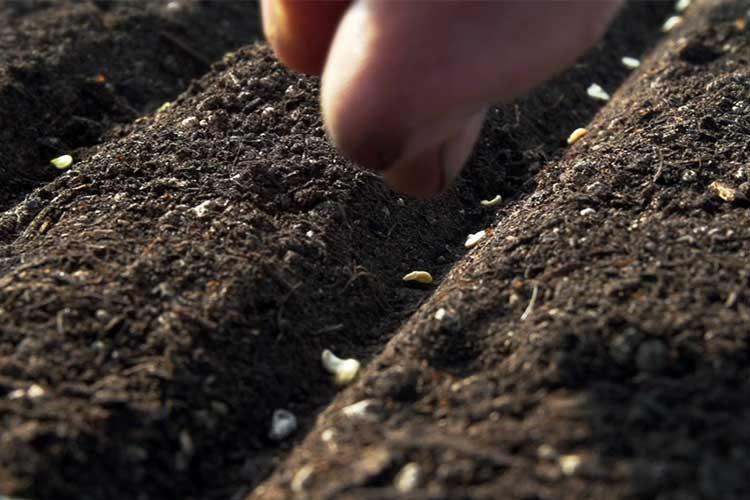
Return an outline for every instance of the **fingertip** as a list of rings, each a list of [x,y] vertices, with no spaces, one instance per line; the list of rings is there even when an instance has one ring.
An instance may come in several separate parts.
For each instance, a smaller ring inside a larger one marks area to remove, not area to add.
[[[303,73],[317,75],[322,72],[330,45],[339,22],[351,2],[347,0],[323,0],[312,2],[301,0],[261,0],[261,11],[265,36],[279,59],[291,69]]]

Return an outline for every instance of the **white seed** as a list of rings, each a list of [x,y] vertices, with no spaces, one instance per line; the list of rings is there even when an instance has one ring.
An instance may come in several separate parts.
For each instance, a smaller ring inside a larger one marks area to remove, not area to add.
[[[278,409],[273,412],[271,426],[268,436],[271,440],[278,441],[284,440],[296,431],[298,425],[296,416],[288,410],[282,409]]]
[[[70,167],[73,163],[73,159],[71,155],[63,155],[50,160],[51,164],[58,169],[64,170]]]
[[[312,465],[308,464],[298,470],[293,477],[290,485],[292,492],[297,493],[302,493],[309,485],[313,474],[315,469]]]
[[[588,130],[585,128],[576,128],[570,135],[567,140],[568,145],[574,144],[588,134]]]
[[[169,109],[173,106],[172,102],[168,101],[166,102],[165,102],[157,108],[156,113],[157,114],[163,113]]]
[[[632,57],[628,57],[626,56],[621,59],[622,64],[626,67],[632,69],[638,68],[640,65],[640,60]]]
[[[680,16],[670,16],[665,22],[662,27],[662,32],[668,32],[680,25],[683,21],[683,18]]]
[[[598,84],[594,83],[588,87],[587,92],[588,96],[594,99],[603,101],[607,101],[610,99],[610,95]]]
[[[342,408],[341,413],[348,418],[375,421],[379,420],[378,410],[379,411],[381,407],[380,401],[373,399],[365,399]]]
[[[321,353],[321,361],[325,369],[330,373],[334,375],[334,380],[337,385],[346,385],[352,382],[357,376],[360,366],[360,362],[354,358],[342,359],[333,354],[331,351],[326,349]]]
[[[691,2],[691,0],[677,0],[676,4],[675,5],[675,10],[679,12],[683,12],[684,11],[690,6]]]
[[[193,127],[199,124],[197,117],[193,116],[189,116],[181,121],[180,124],[183,127]]]
[[[207,200],[192,208],[191,211],[199,218],[203,218],[207,216],[210,210],[210,206],[213,200]]]
[[[482,230],[475,233],[469,235],[466,240],[465,245],[466,248],[471,248],[478,244],[481,240],[485,238],[486,234],[486,230]]]
[[[421,470],[420,465],[414,462],[409,462],[399,472],[394,480],[394,485],[397,490],[402,493],[407,493],[416,489],[419,485],[421,477]]]
[[[34,384],[30,386],[26,392],[26,395],[30,398],[37,398],[42,396],[45,394],[45,390],[40,386],[36,384]]]
[[[434,317],[436,320],[441,321],[446,317],[447,313],[446,309],[441,307],[435,312]]]
[[[582,464],[582,460],[580,456],[576,455],[564,455],[559,458],[558,462],[561,470],[564,475],[569,476],[574,475]]]
[[[501,195],[496,195],[495,197],[490,200],[484,200],[480,201],[480,205],[484,207],[493,207],[498,205],[502,203],[503,199]]]
[[[403,276],[402,280],[406,282],[416,282],[424,284],[429,284],[433,282],[433,277],[429,272],[423,271],[413,271]]]
[[[581,216],[587,216],[596,213],[596,210],[592,208],[588,207],[581,210],[580,213]]]

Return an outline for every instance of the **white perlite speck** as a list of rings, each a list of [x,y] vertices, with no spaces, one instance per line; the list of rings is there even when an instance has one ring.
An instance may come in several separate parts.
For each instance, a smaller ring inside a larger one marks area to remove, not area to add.
[[[635,69],[639,67],[640,63],[639,59],[638,59],[631,57],[626,56],[621,59],[622,64],[626,67],[631,69]]]
[[[588,96],[594,99],[602,101],[607,101],[610,99],[610,95],[598,84],[594,83],[588,87],[587,92]]]
[[[334,376],[334,380],[337,385],[346,385],[352,382],[357,376],[360,366],[360,362],[354,358],[346,359],[342,359],[333,354],[330,350],[326,349],[321,353],[321,362],[326,370]]]
[[[282,441],[296,431],[298,425],[296,416],[288,410],[282,409],[278,409],[273,412],[271,426],[268,436],[271,440],[278,441]]]
[[[592,208],[588,207],[581,210],[580,213],[581,216],[587,216],[596,213],[596,210]]]
[[[560,467],[562,473],[567,476],[571,476],[575,474],[578,470],[582,464],[582,460],[580,456],[572,454],[568,455],[564,455],[559,458],[558,463]]]
[[[447,313],[446,309],[441,307],[435,312],[434,317],[437,321],[441,321],[446,317]]]
[[[683,21],[683,18],[680,16],[670,16],[665,22],[662,27],[662,32],[668,32],[680,25]]]
[[[473,247],[486,237],[486,230],[482,230],[475,233],[469,235],[465,243],[465,248],[471,248]]]

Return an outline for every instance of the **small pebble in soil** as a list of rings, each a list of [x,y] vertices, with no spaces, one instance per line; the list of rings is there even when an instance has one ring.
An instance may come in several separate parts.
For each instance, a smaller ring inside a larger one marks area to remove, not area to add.
[[[580,211],[580,215],[583,216],[593,215],[596,211],[595,209],[588,207],[586,208],[585,208]]]
[[[691,0],[677,0],[676,4],[675,5],[675,10],[679,12],[683,12],[684,11],[690,6],[691,2]]]
[[[626,67],[630,69],[635,69],[639,67],[640,63],[639,59],[631,57],[626,56],[621,59],[622,64]]]
[[[486,230],[481,230],[468,236],[465,243],[465,248],[471,248],[478,244],[480,241],[486,237]]]
[[[379,400],[371,399],[365,399],[342,408],[341,413],[346,417],[352,419],[356,419],[372,421],[376,421],[380,420],[382,409],[382,405]]]
[[[575,475],[582,463],[582,458],[578,455],[571,454],[569,455],[564,455],[559,458],[558,461],[561,471],[564,475],[569,476]]]
[[[277,441],[281,441],[285,439],[295,432],[298,426],[297,419],[295,415],[289,411],[284,409],[278,409],[273,412],[270,430],[268,435],[271,440]]]
[[[210,206],[213,200],[207,200],[192,208],[191,210],[195,215],[195,216],[199,218],[203,218],[207,216],[210,210]]]
[[[64,170],[69,168],[73,164],[73,159],[71,155],[63,155],[50,160],[50,163],[56,168],[60,170]]]
[[[484,200],[480,201],[480,205],[485,208],[492,207],[496,206],[502,203],[503,199],[501,195],[496,195],[495,197],[490,200]]]
[[[670,16],[665,22],[662,27],[662,32],[668,32],[672,30],[682,24],[683,20],[682,16]]]
[[[421,480],[421,469],[419,464],[415,462],[410,462],[405,465],[402,468],[394,479],[394,485],[397,490],[402,493],[408,493],[418,488]]]
[[[684,182],[691,182],[697,179],[697,172],[691,169],[686,169],[683,173],[681,177]]]
[[[433,281],[433,277],[429,272],[423,271],[413,271],[403,276],[402,281],[409,282],[415,282],[423,284],[431,284]]]
[[[668,351],[666,345],[662,341],[654,339],[645,341],[639,346],[636,356],[636,365],[639,371],[647,373],[658,373],[662,371],[666,365],[668,356]]]
[[[742,193],[736,189],[720,181],[714,181],[708,186],[711,191],[717,196],[724,201],[732,203],[744,199],[744,197]]]
[[[573,145],[587,135],[588,131],[586,128],[576,128],[570,135],[567,140],[567,145]]]
[[[587,89],[587,95],[593,99],[603,101],[609,101],[610,96],[598,83],[592,83]]]
[[[356,377],[360,368],[360,362],[354,358],[342,359],[333,354],[330,350],[326,349],[321,353],[321,361],[324,368],[334,376],[334,380],[337,385],[347,385],[353,381]]]

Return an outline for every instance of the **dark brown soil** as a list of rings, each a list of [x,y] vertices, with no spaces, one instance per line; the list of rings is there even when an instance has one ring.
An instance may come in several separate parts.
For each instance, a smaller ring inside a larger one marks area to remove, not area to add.
[[[504,206],[488,239],[459,263],[371,365],[362,380],[335,401],[290,458],[251,498],[446,498],[578,499],[583,498],[734,499],[747,498],[750,448],[747,417],[750,412],[747,260],[750,242],[747,196],[750,159],[750,125],[748,109],[750,37],[746,27],[749,3],[693,6],[685,26],[659,46],[591,123],[589,136],[538,172],[535,191]],[[738,189],[736,202],[723,201],[711,186],[716,180]],[[369,411],[357,417],[347,416],[345,406],[368,399]],[[442,322],[433,316],[441,306],[448,312]]]
[[[656,42],[672,4],[633,3],[603,42],[578,65],[522,101],[494,109],[470,168],[453,190],[428,203],[400,199],[372,175],[341,159],[325,140],[317,108],[317,81],[286,72],[263,46],[250,46],[224,58],[206,48],[222,21],[240,23],[239,3],[194,4],[197,31],[157,36],[170,19],[155,6],[140,31],[120,32],[109,27],[98,34],[108,44],[123,37],[122,79],[133,66],[142,78],[157,78],[164,91],[139,86],[127,100],[130,115],[109,108],[100,132],[75,145],[82,161],[53,181],[43,149],[24,157],[34,182],[8,170],[7,199],[19,200],[33,184],[48,180],[0,216],[0,493],[35,498],[285,498],[624,498],[739,498],[744,488],[746,365],[745,204],[719,201],[708,186],[716,179],[745,190],[734,174],[748,162],[747,82],[748,33],[735,24],[749,6],[691,7],[688,25],[662,43],[594,119],[589,136],[569,150],[564,145],[570,130],[588,123],[601,106],[584,93],[592,81],[614,91],[628,75],[619,58],[640,55]],[[45,15],[58,4],[0,8],[0,14],[40,24],[56,18],[95,34],[96,29],[72,16],[81,8],[125,20],[135,15],[131,5],[65,4],[61,14]],[[323,348],[372,362],[358,384],[340,394],[318,361]],[[58,50],[40,48],[39,81],[53,81],[79,45],[72,43]],[[298,434],[279,444],[267,438],[271,414],[282,407],[299,417]],[[154,44],[166,44],[194,65],[172,80],[151,54]],[[406,288],[399,278],[413,269],[428,269],[442,283],[438,287]],[[343,405],[370,397],[375,420],[342,417]],[[37,120],[29,128],[65,123],[71,112],[50,97],[51,119]],[[463,257],[465,236],[488,226],[492,237]],[[395,479],[407,462],[421,472],[411,490]],[[501,193],[508,200],[497,213],[480,208],[479,200]],[[135,119],[186,87],[170,109]],[[10,75],[12,86],[39,92],[29,81]],[[216,61],[209,75],[190,81],[190,75],[206,70],[203,60]],[[9,139],[22,152],[30,134]],[[6,120],[32,120],[19,111],[9,111]],[[439,306],[448,310],[442,322],[433,318]]]
[[[86,147],[96,144],[110,131],[173,98],[187,86],[191,79],[208,71],[211,63],[259,35],[257,8],[252,2],[217,2],[197,0],[155,1],[73,1],[14,0],[0,4],[0,143],[3,162],[0,171],[0,211],[41,182],[50,180],[56,173],[48,160],[63,154],[73,154],[78,161],[89,155]]]

